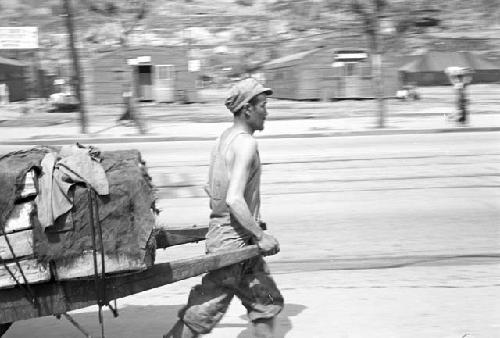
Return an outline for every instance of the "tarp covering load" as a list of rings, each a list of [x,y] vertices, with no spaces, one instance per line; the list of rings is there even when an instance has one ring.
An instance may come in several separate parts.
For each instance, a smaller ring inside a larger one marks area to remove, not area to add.
[[[0,182],[8,184],[10,193],[0,195],[2,223],[0,228],[5,245],[0,239],[0,256],[6,265],[0,266],[0,288],[16,283],[12,275],[18,273],[21,283],[27,274],[28,282],[41,282],[51,278],[68,279],[93,275],[95,267],[94,253],[98,255],[98,271],[102,269],[101,258],[105,261],[106,273],[144,269],[151,265],[154,259],[154,243],[152,237],[155,220],[154,192],[150,177],[138,150],[100,152],[95,148],[78,145],[67,148],[37,148],[21,152],[10,153],[0,158]],[[27,173],[32,173],[36,196],[20,197],[20,193],[25,190]],[[21,273],[15,261],[25,263],[27,269]],[[10,282],[1,283],[4,275],[11,278]],[[28,252],[20,247],[30,247],[32,252]]]

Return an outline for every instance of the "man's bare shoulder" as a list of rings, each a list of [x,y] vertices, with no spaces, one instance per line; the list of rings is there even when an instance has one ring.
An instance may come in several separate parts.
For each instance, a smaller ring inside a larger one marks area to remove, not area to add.
[[[247,153],[254,153],[257,151],[258,147],[257,141],[252,135],[244,133],[242,133],[237,136],[233,143],[233,145],[232,150],[236,153],[244,154]]]

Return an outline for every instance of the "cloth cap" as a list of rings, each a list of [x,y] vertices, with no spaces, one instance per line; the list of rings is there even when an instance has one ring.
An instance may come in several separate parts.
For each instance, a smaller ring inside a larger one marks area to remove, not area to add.
[[[254,97],[260,94],[264,93],[267,95],[272,95],[273,91],[269,88],[264,87],[257,81],[253,78],[248,78],[239,82],[232,87],[229,92],[225,102],[226,107],[233,113],[237,112]]]

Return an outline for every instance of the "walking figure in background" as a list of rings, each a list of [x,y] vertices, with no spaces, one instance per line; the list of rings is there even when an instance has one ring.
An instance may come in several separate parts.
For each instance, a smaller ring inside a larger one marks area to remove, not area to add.
[[[187,304],[179,313],[179,320],[172,329],[164,338],[198,337],[211,331],[225,314],[232,299],[236,295],[248,311],[248,316],[252,323],[255,337],[273,338],[274,319],[283,308],[284,301],[276,285],[262,256],[279,253],[279,242],[271,235],[264,232],[265,227],[260,220],[260,183],[261,165],[256,141],[253,135],[256,130],[263,130],[267,114],[266,105],[266,96],[272,94],[272,90],[261,85],[252,77],[239,82],[230,91],[225,104],[234,116],[233,125],[222,133],[212,150],[208,183],[205,189],[209,196],[211,212],[208,232],[206,236],[206,252],[211,253],[236,249],[255,244],[260,248],[261,255],[243,262],[209,272],[203,277],[202,282],[191,290]]]
[[[124,112],[120,117],[118,121],[130,121],[134,123],[138,129],[141,134],[146,134],[146,129],[140,118],[135,105],[132,89],[131,89],[130,85],[123,85],[122,95],[124,106]]]
[[[5,105],[9,103],[9,89],[6,83],[0,83],[0,104]]]
[[[468,101],[466,91],[467,86],[471,83],[472,79],[473,70],[471,68],[457,67],[448,67],[445,71],[448,77],[456,92],[456,103],[457,107],[456,122],[463,124],[466,124],[468,121]]]

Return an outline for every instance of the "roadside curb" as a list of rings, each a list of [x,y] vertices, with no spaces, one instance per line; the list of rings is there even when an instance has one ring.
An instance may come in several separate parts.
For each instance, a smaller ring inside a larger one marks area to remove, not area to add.
[[[0,141],[0,145],[60,145],[71,144],[77,142],[92,144],[102,144],[106,143],[110,144],[127,142],[128,143],[163,142],[188,141],[206,141],[215,140],[217,137],[177,136],[170,137],[166,136],[140,136],[93,137],[79,137],[71,138],[65,137],[41,139],[26,139],[4,140]],[[461,132],[495,132],[500,131],[500,126],[496,127],[460,127],[446,128],[424,129],[382,129],[362,130],[346,131],[324,132],[301,133],[291,134],[280,134],[257,136],[258,139],[296,138],[342,137],[357,136],[364,136],[410,134],[458,133]]]

